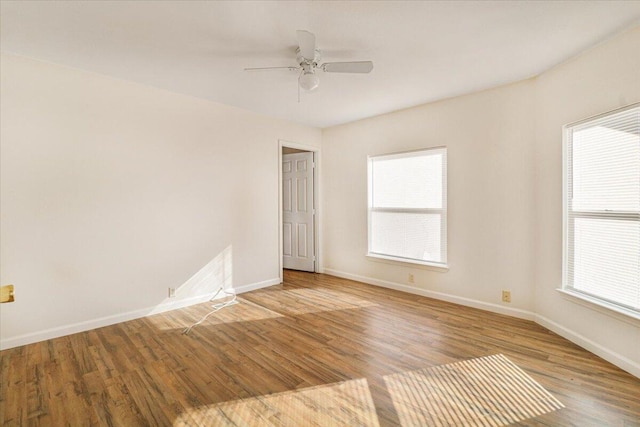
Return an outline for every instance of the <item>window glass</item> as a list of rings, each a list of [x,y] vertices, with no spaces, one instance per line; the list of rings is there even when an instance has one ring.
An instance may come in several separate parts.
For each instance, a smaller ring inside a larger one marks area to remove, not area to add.
[[[565,126],[565,189],[564,224],[565,258],[563,263],[564,289],[602,302],[609,307],[618,308],[640,314],[640,106],[635,105],[630,107],[573,125]]]
[[[405,153],[369,157],[369,255],[397,259],[401,261],[441,265],[446,265],[446,148],[437,148]]]

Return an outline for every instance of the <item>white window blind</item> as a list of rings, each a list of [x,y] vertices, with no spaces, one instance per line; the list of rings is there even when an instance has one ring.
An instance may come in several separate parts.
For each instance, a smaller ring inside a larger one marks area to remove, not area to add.
[[[565,127],[565,194],[564,237],[565,245],[563,288],[613,306],[640,314],[640,103],[623,109]]]
[[[378,156],[369,156],[369,202],[368,206],[369,224],[369,255],[411,262],[444,266],[447,260],[446,240],[446,149],[441,147],[432,149]]]

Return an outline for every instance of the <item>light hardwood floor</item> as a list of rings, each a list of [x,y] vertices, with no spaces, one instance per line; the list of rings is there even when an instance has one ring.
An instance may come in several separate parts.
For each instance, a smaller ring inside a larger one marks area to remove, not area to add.
[[[210,310],[208,303],[0,352],[0,420],[3,425],[104,425],[125,426],[148,425],[176,426],[183,425],[336,425],[351,424],[395,426],[401,424],[384,377],[495,354],[503,354],[562,403],[566,407],[522,422],[518,425],[571,426],[640,426],[640,380],[535,323],[325,275],[287,271],[282,285],[239,295],[240,303],[221,310],[185,336],[181,331]],[[311,416],[301,408],[311,406]]]

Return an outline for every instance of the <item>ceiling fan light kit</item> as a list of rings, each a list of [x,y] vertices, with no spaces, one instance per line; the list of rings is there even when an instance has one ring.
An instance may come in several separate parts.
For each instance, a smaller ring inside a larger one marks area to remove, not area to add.
[[[320,80],[318,76],[312,71],[303,71],[299,78],[298,82],[301,89],[308,91],[312,91],[316,89],[319,85]]]
[[[372,71],[374,64],[370,61],[344,62],[331,62],[318,65],[321,58],[321,51],[317,49],[314,34],[304,30],[298,30],[297,34],[299,47],[296,52],[296,60],[299,65],[293,66],[245,68],[245,71],[267,70],[278,69],[299,70],[300,74],[298,78],[298,88],[308,92],[314,91],[319,86],[320,80],[316,71],[320,70],[324,72],[343,73],[368,73]]]

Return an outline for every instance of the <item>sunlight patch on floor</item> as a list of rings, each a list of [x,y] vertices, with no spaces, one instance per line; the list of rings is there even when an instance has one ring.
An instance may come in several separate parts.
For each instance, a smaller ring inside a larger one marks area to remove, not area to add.
[[[283,317],[283,315],[239,297],[237,299],[238,303],[222,309],[210,315],[198,328],[199,329],[217,325],[239,322],[246,322]],[[179,310],[175,311],[147,317],[146,321],[156,328],[164,330],[171,329],[182,329],[196,322],[210,311],[212,304],[221,302],[225,300],[216,300],[212,302],[199,304]]]
[[[180,427],[193,425],[232,426],[334,426],[358,425],[375,427],[380,425],[366,379],[357,379],[335,384],[314,387],[206,406],[193,409],[181,415],[174,423],[174,427]]]
[[[494,355],[430,368],[385,376],[385,381],[402,425],[407,426],[504,426],[563,408],[564,406],[539,384],[517,366],[502,355]]]
[[[298,315],[328,311],[360,308],[378,306],[378,304],[361,298],[338,291],[325,289],[320,290],[312,289],[294,289],[290,290],[283,290],[262,292],[253,294],[252,299],[262,305],[276,311],[289,315]]]

